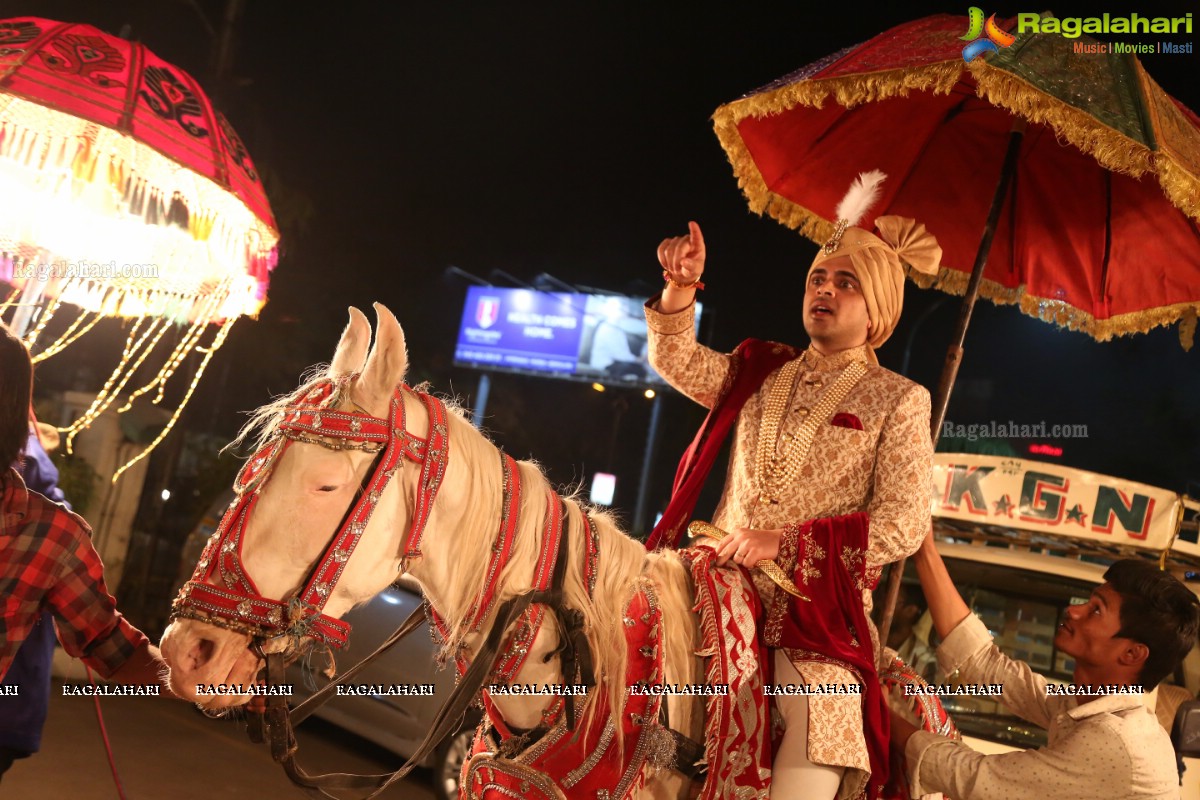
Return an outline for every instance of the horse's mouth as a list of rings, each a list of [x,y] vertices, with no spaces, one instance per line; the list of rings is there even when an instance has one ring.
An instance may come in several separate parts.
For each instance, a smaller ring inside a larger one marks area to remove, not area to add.
[[[200,702],[195,702],[195,707],[209,719],[240,719],[246,712],[248,704],[221,707],[217,708],[211,707]]]
[[[196,685],[197,703],[205,707],[220,708],[241,705],[260,694],[256,689],[263,685],[255,682],[245,683],[231,683],[201,684]]]

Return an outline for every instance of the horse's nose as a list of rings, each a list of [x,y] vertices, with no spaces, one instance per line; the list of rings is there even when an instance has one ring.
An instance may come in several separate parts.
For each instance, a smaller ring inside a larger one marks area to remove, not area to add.
[[[189,672],[201,669],[209,662],[215,649],[215,644],[213,640],[202,637],[196,637],[184,653],[182,660],[184,670]]]

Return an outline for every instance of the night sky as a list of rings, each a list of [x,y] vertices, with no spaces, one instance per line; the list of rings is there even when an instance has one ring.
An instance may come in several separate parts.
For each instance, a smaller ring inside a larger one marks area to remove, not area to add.
[[[158,55],[190,71],[215,95],[265,173],[287,239],[261,322],[239,322],[184,424],[231,435],[242,411],[294,386],[304,367],[329,358],[349,306],[382,301],[396,313],[408,335],[413,381],[426,378],[469,403],[478,375],[450,363],[466,283],[443,275],[450,264],[485,278],[497,269],[526,282],[545,271],[569,283],[634,293],[658,290],[657,242],[697,219],[708,242],[706,337],[722,350],[749,336],[804,343],[799,312],[803,275],[816,246],[775,222],[750,215],[708,119],[718,105],[825,55],[928,12],[966,13],[966,3],[829,4],[604,4],[290,3],[249,0],[238,24],[231,80],[209,82],[213,38],[204,23],[219,29],[222,1],[4,2],[0,16],[27,14],[87,22],[115,33],[125,24]],[[961,423],[1002,421],[1088,424],[1089,439],[1064,443],[1063,463],[1200,494],[1200,352],[1183,353],[1174,328],[1104,344],[981,301],[948,418]],[[571,483],[601,469],[619,472],[618,506],[632,510],[650,403],[639,395],[523,376],[498,376],[486,425],[511,454],[538,458],[556,483]],[[924,321],[914,344],[909,375],[933,390],[958,303],[948,299]],[[675,395],[665,401],[663,447],[655,468],[657,490],[665,494],[678,455],[703,415],[699,408]],[[1195,55],[1143,57],[1155,80],[1194,110],[1200,108]],[[879,356],[884,365],[899,370],[911,324],[944,295],[909,285],[904,320]],[[1181,14],[1195,4],[1100,3],[1053,3],[1056,15]],[[1041,8],[1011,5],[984,9],[1002,16]]]

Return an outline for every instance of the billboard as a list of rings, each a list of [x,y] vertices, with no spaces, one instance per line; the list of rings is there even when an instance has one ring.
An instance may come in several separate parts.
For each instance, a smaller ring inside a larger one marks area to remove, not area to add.
[[[456,345],[454,361],[458,365],[492,370],[542,374],[553,377],[611,384],[643,385],[664,383],[647,362],[647,328],[642,309],[643,299],[622,296],[474,286],[468,288]],[[701,307],[697,304],[697,326]]]

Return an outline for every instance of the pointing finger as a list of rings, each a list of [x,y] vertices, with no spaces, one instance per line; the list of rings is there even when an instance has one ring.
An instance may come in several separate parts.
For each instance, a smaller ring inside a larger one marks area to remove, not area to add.
[[[693,254],[702,257],[705,252],[705,246],[703,237],[699,224],[693,221],[689,221],[689,241]]]

